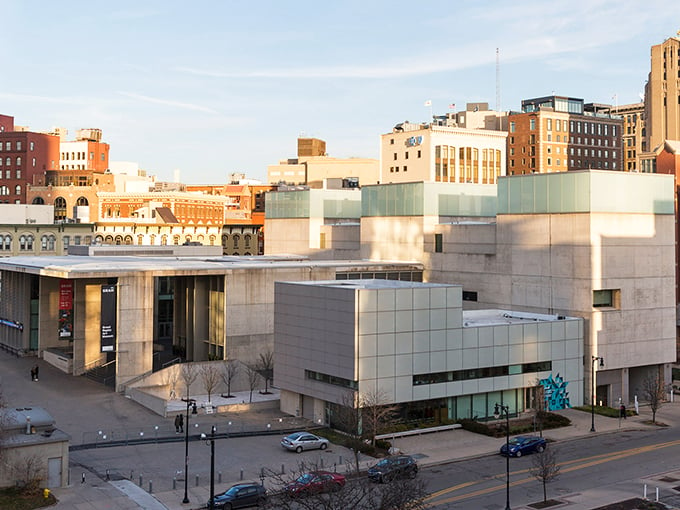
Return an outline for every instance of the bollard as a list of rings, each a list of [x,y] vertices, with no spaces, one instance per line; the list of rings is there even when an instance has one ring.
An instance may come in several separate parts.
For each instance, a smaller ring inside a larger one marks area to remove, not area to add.
[[[196,474],[195,483],[196,481],[196,485],[198,488],[199,484],[199,476],[200,475]]]
[[[81,482],[81,483],[85,483],[85,473],[82,473]]]
[[[133,476],[134,470],[132,470],[131,469],[130,474],[129,480],[131,481],[133,480]]]
[[[339,464],[342,465],[343,463],[343,458],[341,454],[339,457]]]
[[[283,463],[281,466],[281,473],[282,475],[285,474],[285,467]]]
[[[175,477],[173,477],[173,486],[172,484],[173,490],[176,490],[176,486],[177,478]]]
[[[142,487],[143,485],[143,477],[141,473],[139,476],[139,486]]]
[[[106,480],[109,481],[110,481],[110,474],[109,469],[106,469]]]
[[[656,496],[655,501],[658,502],[659,502],[659,489],[660,488],[656,487]]]
[[[218,473],[218,483],[222,484],[222,473],[220,470]]]
[[[337,465],[338,464],[334,463],[334,468],[333,468],[335,473],[337,473]]]
[[[241,468],[240,473],[240,480],[242,481],[244,478],[244,472],[243,468]]]
[[[646,500],[647,500],[647,484],[644,484],[643,491],[643,499]]]
[[[324,467],[324,459],[322,458],[320,458],[320,464],[322,470]]]
[[[153,493],[153,487],[152,480],[149,480],[149,491],[148,491],[150,494]]]

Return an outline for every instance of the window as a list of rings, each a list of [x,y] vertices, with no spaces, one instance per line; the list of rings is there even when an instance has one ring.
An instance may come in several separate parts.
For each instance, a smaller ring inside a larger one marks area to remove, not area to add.
[[[510,121],[510,127],[509,131],[512,133],[514,133],[516,130],[516,124],[513,120],[511,123]]]
[[[593,290],[593,307],[598,308],[620,308],[620,289],[608,289],[604,290]]]
[[[530,130],[535,130],[536,120],[534,119],[530,119]]]
[[[394,138],[390,139],[390,144],[393,145],[394,143]]]
[[[5,150],[10,151],[11,149],[11,141],[7,141],[5,145]]]
[[[11,243],[12,239],[10,235],[6,235],[4,236],[0,236],[0,250],[7,251],[11,250]]]
[[[21,163],[22,161],[20,156],[16,157],[16,164],[17,166],[21,166]]]
[[[405,152],[405,159],[409,159],[409,153],[407,152]]]
[[[16,185],[15,188],[15,195],[21,195],[21,185]]]
[[[17,141],[16,144],[16,149],[17,151],[21,151],[22,149],[22,143],[21,141]]]
[[[435,233],[435,252],[438,253],[442,253],[443,251],[443,234],[439,233]]]
[[[62,237],[62,241],[65,252],[67,250],[69,245],[70,245],[70,236],[66,235]]]
[[[417,153],[417,158],[421,158],[421,150],[418,150]]]
[[[467,291],[463,290],[462,295],[462,300],[465,301],[472,301],[477,302],[478,300],[478,295],[477,291]]]
[[[393,155],[393,159],[396,160],[397,160],[397,153],[394,153]]]
[[[21,179],[21,169],[17,169],[16,172],[16,177],[17,179]]]
[[[35,147],[35,145],[33,141],[31,141],[30,144],[30,151],[33,151]]]
[[[32,159],[32,166],[35,167],[36,167],[36,159],[34,156]]]
[[[547,129],[548,131],[552,131],[552,119],[547,119]]]
[[[33,235],[29,234],[25,234],[20,236],[19,240],[20,248],[21,251],[29,251],[33,250],[33,245],[34,239]]]

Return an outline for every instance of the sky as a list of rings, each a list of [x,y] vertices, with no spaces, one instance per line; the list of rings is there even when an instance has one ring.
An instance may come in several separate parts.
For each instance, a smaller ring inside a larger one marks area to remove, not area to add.
[[[113,161],[133,161],[160,180],[172,180],[178,169],[181,181],[192,184],[224,184],[234,171],[265,182],[267,165],[296,156],[298,136],[325,139],[329,156],[379,158],[379,137],[399,122],[428,122],[431,101],[433,114],[445,114],[453,103],[459,111],[469,102],[487,102],[492,109],[519,110],[522,99],[555,94],[618,105],[639,102],[649,70],[650,46],[676,35],[680,27],[680,0],[573,0],[562,2],[538,0],[321,1],[136,1],[116,0],[112,2],[0,0],[0,114],[15,116],[15,124],[46,132],[55,126],[66,127],[72,140],[79,128],[101,128]]]

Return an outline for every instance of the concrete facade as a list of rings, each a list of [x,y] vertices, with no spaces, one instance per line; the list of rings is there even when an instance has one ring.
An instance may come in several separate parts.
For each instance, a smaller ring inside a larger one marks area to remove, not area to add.
[[[280,282],[276,284],[275,321],[275,381],[282,393],[281,410],[317,421],[327,420],[334,404],[342,404],[347,392],[357,392],[361,395],[381,395],[384,404],[418,404],[438,410],[439,418],[452,419],[492,416],[495,403],[509,404],[511,413],[520,412],[531,406],[529,391],[541,382],[552,391],[549,381],[560,380],[569,391],[547,403],[548,410],[583,404],[583,320],[571,317],[520,313],[500,310],[462,311],[462,286],[427,283],[366,280],[362,281]]]
[[[499,183],[496,215],[466,213],[462,218],[452,218],[441,211],[442,200],[424,198],[414,187],[407,196],[395,196],[385,201],[371,217],[362,217],[362,257],[381,258],[391,253],[393,260],[417,260],[425,265],[424,281],[462,284],[466,308],[506,308],[531,312],[585,317],[584,349],[587,385],[590,381],[589,356],[602,356],[606,359],[604,374],[598,374],[599,393],[597,399],[610,402],[621,397],[627,402],[640,392],[640,381],[646,371],[659,368],[670,383],[670,364],[675,361],[675,281],[674,188],[672,176],[586,171],[502,178]],[[410,201],[425,202],[417,214],[404,214],[393,208]],[[607,303],[596,302],[600,296],[606,296]],[[386,192],[378,185],[376,193]],[[434,204],[428,213],[426,204]]]
[[[0,317],[4,319],[0,336],[2,347],[18,354],[36,354],[43,357],[46,350],[59,352],[69,362],[60,365],[78,375],[98,365],[115,360],[117,387],[154,369],[154,354],[159,352],[180,353],[187,361],[202,361],[214,356],[220,359],[235,359],[247,363],[256,361],[260,352],[273,347],[274,281],[373,278],[378,274],[409,280],[422,278],[422,265],[357,261],[315,262],[299,257],[238,258],[222,257],[220,246],[160,246],[156,247],[110,246],[84,246],[65,257],[18,257],[2,259],[0,265],[3,293],[0,303]],[[115,285],[117,293],[113,312],[116,318],[115,345],[109,353],[103,349],[101,338],[102,321],[109,309],[102,305],[102,286]],[[169,300],[170,326],[166,342],[158,328],[159,298],[162,293]],[[60,333],[60,317],[66,308],[73,319],[71,332]],[[70,288],[68,302],[73,305],[64,305],[63,293],[65,283]],[[159,285],[170,282],[171,290],[161,291]]]

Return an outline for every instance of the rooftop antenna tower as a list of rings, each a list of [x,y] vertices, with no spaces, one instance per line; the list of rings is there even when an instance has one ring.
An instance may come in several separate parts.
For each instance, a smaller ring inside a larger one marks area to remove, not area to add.
[[[501,99],[500,78],[500,63],[499,48],[496,48],[496,111],[499,112],[501,111]]]

